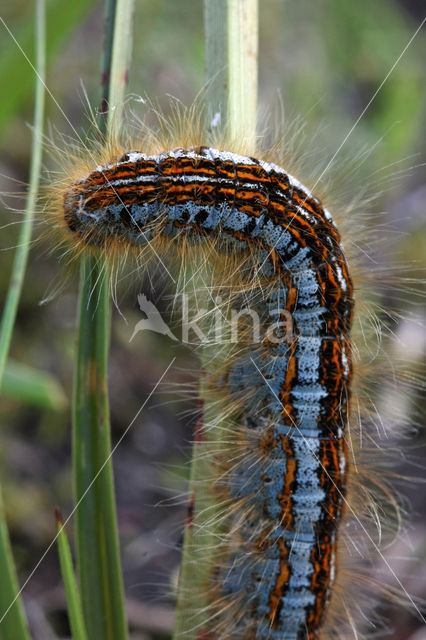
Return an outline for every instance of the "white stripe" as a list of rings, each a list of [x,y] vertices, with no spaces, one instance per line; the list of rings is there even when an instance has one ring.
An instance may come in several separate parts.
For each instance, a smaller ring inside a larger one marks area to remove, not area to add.
[[[338,279],[340,284],[343,291],[346,291],[347,289],[347,283],[343,275],[340,265],[336,264],[335,263],[335,267],[337,274]]]
[[[280,174],[288,175],[286,171],[284,169],[273,163],[270,163],[259,159],[259,163],[262,168],[268,173],[273,172]]]
[[[128,153],[127,152],[128,158],[128,160],[123,162],[124,163],[119,163],[120,165],[125,163],[128,162],[134,163],[142,159],[145,160],[149,157],[145,154],[140,152],[133,151]]]
[[[257,190],[259,186],[255,183],[239,183],[239,182],[229,178],[212,178],[209,176],[200,176],[197,174],[175,175],[163,176],[155,173],[151,173],[134,177],[108,181],[109,186],[114,187],[129,184],[141,183],[151,181],[158,181],[156,182],[169,181],[176,182],[183,180],[190,182],[201,183],[210,181],[216,184],[223,184],[233,186],[238,185],[239,189],[245,188],[250,189]]]
[[[293,176],[291,174],[287,174],[289,181],[292,186],[297,188],[305,193],[305,195],[309,198],[313,198],[313,194],[301,183]]]
[[[317,221],[315,217],[302,207],[299,205],[297,205],[296,208],[299,213],[310,222],[314,225],[316,225]]]
[[[135,163],[140,160],[153,161],[158,163],[169,158],[208,159],[214,161],[219,160],[236,164],[240,164],[256,166],[251,158],[229,151],[221,151],[217,149],[208,147],[204,149],[202,154],[190,149],[178,148],[164,152],[158,155],[147,155],[141,152],[134,151],[128,152],[128,160],[115,164],[110,164],[96,167],[95,171],[102,173],[112,168],[128,164]],[[268,173],[274,172],[287,177],[291,186],[295,187],[303,192],[307,198],[311,198],[317,201],[309,189],[300,182],[293,176],[277,165],[262,160],[258,160],[259,165]],[[123,185],[136,182],[144,182],[153,178],[149,176],[141,176],[137,178],[125,179],[109,183],[113,186]],[[213,180],[218,183],[223,182],[230,182],[226,179],[215,179],[210,177],[192,176],[186,176],[190,181],[199,182]],[[257,188],[256,184],[246,183],[242,187],[253,188]],[[277,189],[276,193],[282,197],[289,198],[285,193]],[[327,219],[332,220],[330,213],[324,208],[324,214]],[[303,210],[299,209],[300,213],[308,217],[308,214]],[[180,179],[171,177],[167,179]]]
[[[233,152],[227,151],[220,151],[216,149],[208,147],[205,151],[205,156],[214,161],[219,159],[225,162],[232,162],[236,164],[242,164],[256,166],[252,159],[246,156],[241,155]]]

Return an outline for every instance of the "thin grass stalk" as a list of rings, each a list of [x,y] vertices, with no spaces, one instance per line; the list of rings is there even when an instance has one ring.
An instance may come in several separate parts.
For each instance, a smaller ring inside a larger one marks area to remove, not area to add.
[[[257,107],[258,83],[258,0],[228,0],[227,5],[228,27],[228,119],[229,135],[231,140],[243,140],[246,153],[254,153],[256,145]]]
[[[111,306],[110,301],[110,279],[107,263],[100,257],[86,256],[81,263],[78,323],[78,341],[73,403],[73,466],[75,497],[78,507],[75,520],[77,565],[84,614],[89,640],[127,640],[128,636],[118,533],[112,463],[107,377]],[[132,0],[106,0],[107,27],[104,52],[102,80],[103,92],[99,129],[108,137],[114,124],[116,135],[120,124],[117,114],[123,101],[131,49],[131,29],[134,5]],[[126,55],[122,56],[119,49],[127,49]]]
[[[193,449],[190,474],[188,516],[185,530],[178,589],[178,596],[174,640],[194,640],[209,631],[208,616],[208,585],[215,563],[215,556],[224,525],[217,496],[212,492],[216,473],[211,456],[205,455],[211,447],[214,451],[225,450],[228,437],[226,430],[217,415],[214,401],[207,392],[204,375],[200,387],[200,412]],[[222,125],[231,141],[243,140],[245,149],[251,153],[255,148],[257,113],[257,55],[258,39],[257,30],[258,8],[257,0],[204,0],[204,12],[207,100],[207,111],[209,118],[220,113]],[[211,347],[205,347],[202,358],[204,368],[211,360]],[[224,68],[227,80],[223,80]]]
[[[45,53],[46,40],[45,31],[45,0],[37,0],[36,7],[36,65],[37,73],[35,90],[34,121],[30,166],[30,178],[24,218],[20,231],[18,242],[13,264],[10,283],[3,312],[0,330],[0,389],[8,355],[20,297],[29,254],[31,237],[40,181],[45,93],[44,87],[46,70]]]
[[[57,529],[57,540],[61,572],[65,590],[68,616],[73,640],[88,640],[85,625],[83,612],[80,595],[75,577],[70,547],[59,511],[56,511]]]
[[[23,605],[21,597],[17,597],[19,590],[19,586],[11,548],[4,510],[3,499],[0,491],[0,604],[0,640],[30,640],[30,636]]]
[[[45,0],[37,0],[35,24],[36,52],[36,66],[37,72],[35,94],[34,117],[34,125],[30,166],[30,181],[23,224],[20,231],[18,243],[14,258],[10,283],[3,312],[0,333],[0,389],[8,355],[27,264],[40,179],[45,93],[44,89],[45,75],[45,52],[46,48],[45,25]],[[4,510],[3,499],[0,490],[0,639],[5,640],[30,640],[29,632],[21,596],[19,594],[19,586],[10,543]]]
[[[228,34],[225,26],[227,22],[227,0],[203,0],[203,7],[204,37],[205,52],[206,108],[208,120],[206,124],[208,128],[214,118],[218,126],[223,127],[226,122],[228,110],[228,69],[227,65],[228,55]]]

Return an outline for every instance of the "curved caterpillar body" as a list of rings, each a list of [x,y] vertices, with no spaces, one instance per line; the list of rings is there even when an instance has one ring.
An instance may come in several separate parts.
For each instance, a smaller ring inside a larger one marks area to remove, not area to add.
[[[250,253],[254,270],[266,285],[257,297],[257,309],[265,324],[276,320],[277,313],[290,313],[293,321],[293,335],[279,335],[277,341],[266,337],[260,347],[247,348],[229,363],[226,373],[227,395],[240,400],[240,417],[249,445],[244,464],[228,464],[226,479],[228,496],[237,504],[235,520],[239,522],[239,542],[222,551],[226,560],[211,579],[223,600],[233,603],[226,614],[233,616],[234,624],[228,638],[292,640],[318,638],[326,616],[335,575],[338,529],[345,497],[346,467],[345,429],[348,419],[352,370],[350,333],[353,307],[352,286],[339,234],[327,210],[303,185],[277,165],[209,147],[191,147],[149,156],[132,150],[113,163],[100,166],[82,180],[74,182],[64,196],[64,214],[67,227],[86,244],[101,246],[117,238],[137,248],[160,234],[177,244],[183,240],[198,245],[214,237],[218,253]],[[239,505],[244,503],[244,517],[238,514]]]

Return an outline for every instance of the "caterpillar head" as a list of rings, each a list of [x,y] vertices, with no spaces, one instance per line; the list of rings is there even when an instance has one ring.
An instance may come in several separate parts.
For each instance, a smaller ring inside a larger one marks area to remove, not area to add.
[[[126,154],[113,163],[99,166],[89,174],[75,183],[65,192],[63,201],[64,219],[68,229],[86,244],[100,246],[114,238],[121,238],[125,235],[139,236],[142,242],[145,235],[143,227],[144,220],[141,216],[144,206],[149,204],[152,210],[153,202],[157,196],[156,169],[155,161],[150,161],[144,154],[133,151]]]

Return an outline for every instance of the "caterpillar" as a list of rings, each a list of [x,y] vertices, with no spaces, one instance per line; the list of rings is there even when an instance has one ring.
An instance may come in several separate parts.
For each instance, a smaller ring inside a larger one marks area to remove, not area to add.
[[[255,603],[251,595],[257,593],[257,575],[251,575],[253,561],[267,556],[269,549],[267,543],[274,547],[276,530],[269,531],[266,544],[260,528],[255,532],[261,543],[257,546],[253,545],[251,502],[253,494],[270,485],[270,476],[260,477],[260,470],[255,478],[248,478],[245,464],[252,469],[257,465],[261,469],[261,464],[268,465],[267,461],[272,459],[271,445],[269,432],[261,446],[257,431],[258,429],[250,422],[245,424],[236,423],[237,428],[232,443],[231,462],[227,464],[222,454],[220,459],[221,467],[221,475],[218,481],[219,488],[228,501],[239,508],[239,517],[233,515],[236,523],[231,527],[235,541],[224,539],[221,545],[220,568],[212,573],[209,589],[211,593],[212,629],[210,633],[222,637],[237,636],[253,634],[253,626],[261,620],[261,610],[262,602]],[[168,252],[175,253],[175,261],[185,260],[197,264],[197,260],[214,260],[216,251],[220,243],[212,233],[202,233],[202,216],[194,216],[191,229],[187,228],[187,221],[171,221],[168,229],[163,228],[164,221],[160,215],[167,216],[166,209],[176,208],[177,196],[174,203],[164,203],[162,199],[164,193],[162,184],[161,189],[157,184],[160,195],[156,194],[150,202],[157,200],[159,207],[158,217],[148,221],[142,237],[136,228],[132,230],[132,216],[125,224],[121,225],[121,215],[125,216],[127,209],[118,214],[118,208],[113,214],[109,222],[114,224],[114,228],[107,224],[103,229],[94,223],[103,223],[99,215],[92,218],[92,226],[83,224],[88,222],[86,215],[77,223],[79,231],[72,231],[72,213],[66,226],[73,245],[77,244],[83,250],[94,246],[107,251],[118,245],[117,254],[130,246],[134,246],[136,254],[143,251],[146,243],[154,247],[160,247],[162,256]],[[277,263],[272,265],[272,274],[265,271],[270,264],[270,259],[265,255],[258,255],[261,239],[255,244],[248,246],[246,239],[239,244],[236,234],[237,230],[233,228],[232,233],[226,233],[226,239],[221,249],[224,266],[214,264],[226,281],[226,265],[231,272],[239,268],[243,273],[238,279],[233,273],[227,282],[235,285],[234,304],[238,310],[243,310],[248,296],[256,305],[256,310],[265,300],[275,287],[281,287],[283,296],[292,290],[292,282],[284,282]],[[349,613],[344,611],[340,614],[339,608],[343,609],[341,593],[349,585],[341,586],[344,560],[342,550],[344,546],[343,538],[347,538],[345,518],[349,515],[347,501],[350,497],[349,505],[354,505],[354,488],[347,488],[356,474],[351,461],[351,454],[345,451],[340,454],[341,465],[339,483],[340,495],[336,496],[336,513],[335,524],[339,526],[332,557],[327,566],[329,573],[328,580],[322,581],[323,593],[322,603],[317,589],[316,595],[320,613],[319,628],[314,633],[321,633],[322,637],[343,637],[345,632],[339,629],[341,618],[349,619]],[[261,384],[267,389],[258,370],[262,367],[265,355],[263,346],[251,346],[254,364],[246,353],[240,361],[238,356],[233,355],[226,370],[217,378],[210,376],[210,386],[223,393],[227,389],[230,401],[240,415],[244,415],[246,404],[252,402],[253,412],[261,420],[263,413],[259,408],[259,401],[255,402],[251,397]],[[81,163],[70,171],[71,178],[62,183],[60,189],[63,195],[64,185],[68,190],[71,182],[79,181],[84,174],[91,173],[98,162],[94,161],[89,169]],[[279,623],[279,613],[277,605],[274,614],[268,601],[269,608],[264,616],[269,621],[263,628],[264,633],[269,632],[268,637],[272,637],[271,614],[274,619],[274,625]],[[294,191],[304,200],[308,193],[307,187],[298,186],[292,178],[287,187],[287,194],[292,196]],[[113,170],[120,161],[119,157],[123,150],[116,157],[115,150],[107,152],[108,158],[101,157],[101,166],[114,165],[108,168]],[[349,343],[345,345],[345,355],[340,357],[339,364],[344,374],[350,364],[346,360],[354,350]],[[345,400],[347,408],[351,403],[353,417],[357,410],[356,401],[349,402],[349,379],[353,377],[351,364],[345,384],[348,396]],[[280,341],[289,352],[293,344],[297,343],[299,337],[297,332],[293,342],[286,336],[279,335]],[[268,314],[263,310],[262,322],[266,327],[270,321],[284,315]],[[345,438],[341,444],[352,449],[352,441],[345,423]],[[161,157],[163,149],[170,149],[173,145],[164,145],[159,149],[148,152],[157,158]],[[240,531],[238,538],[238,527],[246,515],[248,523],[245,530]],[[243,581],[254,587],[251,594],[244,591],[241,587]],[[245,149],[239,149],[239,154],[234,154],[236,167],[240,162]],[[310,467],[317,465],[319,459],[318,452],[313,452]],[[271,166],[270,160],[274,160],[283,166],[288,167],[270,152],[267,163]],[[345,279],[335,268],[334,276],[341,286]],[[281,306],[281,297],[276,306],[270,305],[270,309],[285,311]],[[199,153],[200,149],[188,147],[185,140],[185,147],[188,152]],[[333,214],[333,218],[339,222],[336,207],[329,207]],[[235,552],[235,548],[241,543],[245,545],[238,556]],[[351,468],[347,478],[343,467],[345,462]],[[254,167],[254,160],[249,157],[248,167]],[[279,348],[271,341],[270,352]],[[217,194],[214,188],[211,201],[215,201]],[[261,505],[258,501],[252,508],[259,510]],[[290,463],[296,465],[296,457],[290,458]],[[331,480],[325,474],[325,480],[333,487]],[[218,224],[222,230],[224,220],[220,220]],[[269,591],[270,599],[278,595]],[[298,296],[294,306],[297,310],[299,302]],[[361,509],[354,507],[355,513],[361,513]],[[234,148],[231,144],[220,148]],[[261,152],[256,154],[259,158],[264,157]],[[170,153],[164,152],[165,161]],[[344,240],[344,247],[348,249],[348,243]],[[292,548],[288,560],[292,561]],[[206,181],[212,183],[211,175]],[[134,148],[146,149],[143,145]],[[262,270],[257,269],[257,265],[262,265]],[[175,143],[181,144],[182,140],[178,139]],[[61,237],[65,231],[61,226]],[[257,183],[254,175],[252,183]],[[61,196],[59,206],[63,205]],[[293,356],[293,361],[297,363],[297,359]],[[235,251],[235,258],[230,254]],[[214,598],[219,603],[214,605]],[[219,163],[220,157],[214,161]],[[343,513],[339,514],[343,505]],[[333,576],[337,568],[337,576]],[[181,249],[176,252],[176,246]],[[357,349],[355,340],[355,355]],[[250,282],[251,275],[254,283]],[[355,453],[358,460],[359,453]],[[275,634],[280,632],[274,629]],[[138,163],[144,158],[140,157]],[[229,182],[233,180],[228,176]],[[359,294],[357,300],[359,306]]]
[[[243,458],[247,464],[233,464],[221,459],[227,494],[236,504],[233,520],[238,523],[239,549],[225,537],[223,545],[224,566],[211,578],[222,602],[228,601],[226,617],[235,619],[229,638],[317,639],[326,617],[335,575],[338,532],[345,496],[347,456],[346,429],[350,404],[351,356],[352,285],[340,237],[331,216],[316,197],[294,177],[276,164],[204,146],[188,148],[176,148],[154,156],[132,150],[74,182],[64,193],[63,212],[66,227],[84,245],[106,247],[117,239],[136,248],[166,237],[171,252],[181,245],[201,245],[212,238],[219,255],[240,255],[251,264],[240,277],[250,289],[263,327],[273,322],[277,315],[292,314],[293,335],[264,336],[260,345],[239,350],[220,377],[227,396],[240,407],[239,439],[246,442]],[[255,272],[258,286],[246,281]],[[215,632],[222,638],[220,619]]]
[[[366,270],[347,229],[354,233],[363,196],[347,201],[331,200],[322,186],[316,198],[314,181],[295,179],[302,171],[291,139],[260,145],[254,157],[248,156],[243,144],[204,132],[204,112],[198,103],[188,110],[177,104],[171,118],[159,115],[159,131],[145,128],[138,137],[74,147],[58,157],[63,170],[50,178],[45,213],[52,214],[47,232],[57,231],[58,244],[65,244],[77,258],[86,251],[108,258],[114,267],[131,253],[147,273],[151,261],[158,272],[179,273],[176,290],[201,275],[190,302],[196,310],[205,295],[214,305],[213,315],[243,317],[254,310],[260,326],[260,340],[255,338],[245,322],[235,345],[232,330],[209,350],[202,385],[227,436],[207,453],[214,474],[213,489],[219,506],[202,527],[215,523],[215,557],[207,556],[208,582],[189,588],[189,627],[198,629],[197,639],[266,638],[358,638],[382,626],[382,617],[372,610],[382,596],[416,606],[385,558],[381,558],[399,584],[394,589],[372,573],[373,562],[398,522],[398,498],[377,461],[377,439],[371,427],[379,414],[371,400],[369,385],[377,381],[377,368],[364,362],[377,356],[361,316],[372,316],[371,328],[376,335],[375,308],[365,298],[377,276]],[[201,417],[196,426],[195,441],[207,440],[212,421]],[[193,493],[189,498],[187,526],[192,526]],[[193,565],[195,574],[205,559],[196,557]],[[198,607],[198,594],[203,593],[203,607]],[[114,295],[116,280],[110,280]]]

